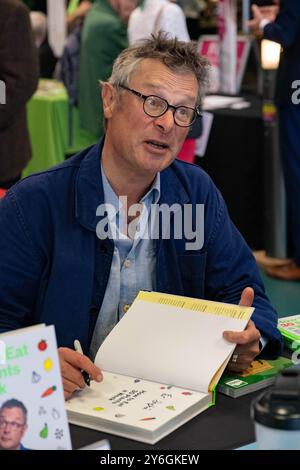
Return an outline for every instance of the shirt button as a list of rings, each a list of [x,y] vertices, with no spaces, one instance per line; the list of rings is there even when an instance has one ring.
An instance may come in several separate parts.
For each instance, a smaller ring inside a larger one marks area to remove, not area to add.
[[[124,264],[125,268],[129,268],[131,264],[131,261],[128,259],[127,258],[124,262]]]
[[[124,313],[126,313],[130,307],[130,305],[129,304],[125,304],[123,308]]]

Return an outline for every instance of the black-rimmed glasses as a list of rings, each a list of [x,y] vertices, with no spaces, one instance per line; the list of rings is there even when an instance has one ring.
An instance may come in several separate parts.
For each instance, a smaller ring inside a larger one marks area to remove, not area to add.
[[[166,113],[170,107],[173,111],[173,115],[175,124],[181,127],[188,127],[192,125],[196,119],[202,117],[202,116],[198,108],[193,108],[185,106],[174,106],[169,104],[167,100],[158,96],[154,95],[145,95],[135,90],[123,85],[119,85],[119,87],[124,89],[143,99],[143,109],[146,114],[151,117],[159,117]]]
[[[15,431],[20,428],[25,426],[26,423],[20,423],[13,421],[8,421],[1,417],[0,418],[0,429],[7,427],[9,427],[14,431]]]

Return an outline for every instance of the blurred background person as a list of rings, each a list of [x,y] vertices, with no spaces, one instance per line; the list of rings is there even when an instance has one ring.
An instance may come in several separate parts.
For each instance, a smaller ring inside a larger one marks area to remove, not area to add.
[[[294,92],[293,83],[300,79],[300,0],[283,0],[275,2],[273,6],[259,8],[256,4],[252,6],[253,18],[249,23],[251,30],[256,34],[263,34],[263,38],[279,43],[282,47],[282,51],[277,78],[277,83],[275,100],[278,110],[280,141],[280,148],[284,174],[288,208],[291,227],[291,236],[293,247],[293,261],[283,266],[276,266],[267,268],[267,272],[270,276],[285,280],[300,280],[300,138],[300,107],[291,100]]]
[[[0,17],[0,79],[5,83],[6,91],[6,104],[0,104],[0,188],[10,188],[21,176],[22,171],[31,157],[31,149],[26,118],[26,103],[34,93],[37,87],[39,75],[38,56],[33,37],[28,8],[19,0],[1,0]]]
[[[130,45],[139,40],[151,36],[151,34],[156,34],[161,30],[169,33],[171,37],[175,37],[180,40],[185,41],[189,41],[190,39],[187,28],[185,16],[181,8],[174,3],[167,0],[144,0],[141,5],[136,8],[132,13],[129,19],[128,28],[128,39]]]
[[[92,1],[84,0],[80,2],[79,0],[75,2],[69,2],[70,8],[66,17],[66,20],[68,32],[70,32],[77,26],[82,24],[86,15],[89,11],[92,5]]]
[[[103,115],[99,84],[99,80],[105,81],[111,74],[113,63],[120,52],[128,46],[127,31],[127,25],[130,14],[137,5],[137,0],[95,0],[92,7],[86,17],[81,36],[79,79],[79,107],[80,125],[98,138],[103,134]]]
[[[43,78],[60,78],[60,67],[56,70],[58,60],[61,56],[61,53],[55,55],[55,52],[49,43],[49,28],[47,0],[25,0],[25,2],[31,10],[30,17],[36,45],[38,50],[40,65],[40,76]],[[63,41],[68,40],[67,34],[71,33],[75,30],[81,28],[85,17],[92,5],[92,1],[86,0],[72,0],[65,3],[65,0],[61,0],[64,5],[63,10],[64,8],[65,23],[60,22],[59,29],[63,28],[65,29],[65,33]],[[62,33],[56,29],[51,36],[52,41],[55,41],[55,36]],[[57,28],[58,26],[54,18],[54,27]],[[58,3],[54,4],[52,0],[52,4],[57,7]]]
[[[70,105],[78,106],[79,80],[80,54],[81,34],[85,18],[92,5],[92,1],[86,1],[72,0],[69,4],[66,17],[68,34],[65,41],[62,55],[55,70],[55,78],[62,81],[67,89]],[[69,108],[69,126],[72,126],[72,110]]]
[[[49,46],[47,34],[47,16],[44,12],[38,11],[30,11],[30,17],[35,43],[38,50],[40,70],[40,77],[45,78],[52,78],[55,68],[57,61],[50,46]]]
[[[33,32],[34,40],[37,48],[39,48],[44,41],[47,35],[47,17],[45,13],[38,11],[31,11],[30,14],[30,19]]]

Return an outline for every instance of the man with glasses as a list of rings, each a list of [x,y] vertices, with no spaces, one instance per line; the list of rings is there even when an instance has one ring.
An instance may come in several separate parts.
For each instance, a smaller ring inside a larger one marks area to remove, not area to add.
[[[23,403],[15,399],[10,399],[3,403],[0,409],[0,450],[28,450],[22,445],[21,441],[27,429],[27,410]]]
[[[254,305],[255,312],[245,331],[241,333],[224,332],[224,337],[237,345],[229,367],[234,371],[243,371],[260,352],[265,357],[277,357],[281,348],[281,338],[277,328],[277,317],[267,298],[253,257],[245,242],[230,220],[224,201],[207,174],[199,167],[175,160],[192,122],[200,117],[199,108],[207,77],[207,61],[199,56],[196,44],[177,41],[161,34],[123,51],[116,60],[109,80],[101,84],[106,136],[95,146],[89,148],[59,166],[44,173],[31,176],[14,187],[0,202],[0,292],[5,293],[0,295],[0,327],[3,331],[39,322],[52,323],[56,327],[65,397],[70,397],[74,391],[85,386],[81,371],[85,370],[95,380],[102,381],[101,371],[91,361],[107,335],[124,315],[140,290],[150,290],[245,305]],[[84,355],[72,350],[74,338],[81,340]],[[154,228],[149,237],[145,235],[148,226]],[[200,243],[196,234],[202,230],[204,235]],[[158,215],[152,227],[152,216],[156,210]],[[198,214],[204,205],[204,221]],[[186,223],[193,232],[187,230]]]

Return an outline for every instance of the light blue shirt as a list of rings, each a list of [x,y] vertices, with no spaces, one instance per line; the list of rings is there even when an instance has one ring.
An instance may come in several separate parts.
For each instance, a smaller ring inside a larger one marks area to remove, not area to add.
[[[160,174],[158,173],[150,189],[140,202],[143,206],[143,210],[140,216],[136,234],[132,240],[117,227],[122,227],[124,222],[123,214],[120,210],[118,198],[106,177],[102,166],[101,168],[105,203],[114,207],[117,215],[110,221],[115,223],[117,236],[114,240],[114,251],[109,278],[103,301],[97,320],[91,343],[90,352],[90,357],[93,360],[102,342],[126,312],[140,290],[155,290],[156,279],[155,272],[156,266],[155,241],[148,237],[143,237],[144,230],[143,229],[150,220],[151,209],[151,205],[157,203],[160,197]]]

